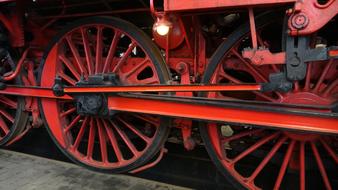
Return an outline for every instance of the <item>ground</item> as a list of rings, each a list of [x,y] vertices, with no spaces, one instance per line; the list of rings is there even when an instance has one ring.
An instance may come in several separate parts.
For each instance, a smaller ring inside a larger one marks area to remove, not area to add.
[[[85,190],[151,190],[183,190],[187,188],[184,188],[167,184],[125,175],[120,175],[104,174],[91,171],[70,163],[62,162],[16,152],[5,150],[0,150],[0,189],[11,190],[40,190],[44,189],[53,190],[74,190],[78,189]]]

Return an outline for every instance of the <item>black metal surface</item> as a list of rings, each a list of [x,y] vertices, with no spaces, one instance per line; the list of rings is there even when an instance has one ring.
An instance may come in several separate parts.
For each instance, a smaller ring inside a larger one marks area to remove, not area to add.
[[[308,38],[306,37],[295,37],[287,36],[286,51],[286,69],[287,77],[290,81],[294,81],[301,80],[305,78],[307,66],[305,62],[304,61],[306,52],[308,45]]]
[[[108,108],[106,98],[101,94],[90,94],[88,95],[80,95],[75,97],[76,101],[76,103],[77,113],[80,115],[91,115],[93,116],[102,115],[100,116],[109,114],[108,113]]]
[[[285,73],[281,72],[282,73],[274,73],[270,74],[269,79],[269,83],[266,83],[262,85],[262,91],[264,92],[268,92],[277,91],[286,93],[287,92],[291,91],[293,87],[293,84],[289,81],[286,78],[286,77]]]
[[[63,96],[64,94],[62,83],[62,79],[60,77],[56,77],[54,80],[55,82],[52,88],[54,95],[58,97]]]

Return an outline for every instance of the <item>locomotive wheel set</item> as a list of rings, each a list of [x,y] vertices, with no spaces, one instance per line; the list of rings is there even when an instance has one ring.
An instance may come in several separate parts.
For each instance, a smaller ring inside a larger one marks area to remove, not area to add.
[[[214,163],[229,182],[239,189],[286,189],[290,188],[307,189],[337,189],[338,149],[338,0],[246,0],[240,1],[218,0],[198,0],[130,1],[124,0],[85,1],[68,0],[52,1],[47,0],[35,1],[6,0],[0,2],[0,144],[5,146],[15,142],[32,128],[44,126],[60,150],[73,161],[87,168],[109,173],[138,172],[153,166],[161,159],[166,150],[164,146],[169,137],[190,150],[197,145],[204,145]]]

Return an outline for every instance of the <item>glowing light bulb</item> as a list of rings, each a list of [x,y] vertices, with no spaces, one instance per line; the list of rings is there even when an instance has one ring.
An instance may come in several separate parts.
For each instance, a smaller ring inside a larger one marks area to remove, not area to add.
[[[156,26],[156,31],[159,35],[164,36],[168,34],[169,30],[170,27],[168,25],[164,24],[160,24]]]
[[[158,35],[163,36],[167,35],[169,33],[170,29],[170,28],[172,25],[172,24],[168,19],[166,16],[160,16],[162,17],[158,17],[157,20],[153,26],[153,29]]]

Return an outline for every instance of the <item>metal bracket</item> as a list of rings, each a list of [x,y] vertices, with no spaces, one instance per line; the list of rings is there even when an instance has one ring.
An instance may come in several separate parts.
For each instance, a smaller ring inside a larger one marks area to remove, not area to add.
[[[338,11],[338,0],[328,0],[325,4],[321,4],[316,0],[309,0],[305,1],[301,1],[297,1],[294,8],[287,11],[287,13],[290,17],[288,21],[289,34],[293,36],[306,35],[316,32],[326,24],[333,18],[337,15]]]
[[[262,48],[260,48],[257,50],[250,48],[245,48],[242,52],[242,56],[245,58],[250,60],[252,64],[257,65],[262,65],[281,64],[285,64],[286,62],[286,52],[272,53],[268,49]],[[332,46],[330,47],[319,47],[311,49],[306,49],[305,51],[305,55],[303,56],[304,60],[302,61],[307,62],[322,61],[332,59],[338,59],[338,47],[336,46]]]
[[[305,63],[305,58],[307,50],[308,44],[308,38],[303,36],[299,37],[292,37],[288,35],[287,37],[286,48],[286,75],[288,80],[294,81],[301,80],[305,78],[307,66]]]
[[[262,91],[265,92],[278,91],[283,92],[287,92],[291,90],[292,90],[293,85],[292,82],[288,81],[286,78],[286,77],[285,73],[274,73],[269,76],[269,83],[266,83],[262,84]]]
[[[63,83],[62,85],[62,80],[59,76],[55,76],[57,77],[54,80],[54,84],[52,88],[54,95],[58,97],[62,96],[66,93],[64,93]]]

